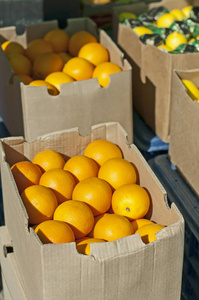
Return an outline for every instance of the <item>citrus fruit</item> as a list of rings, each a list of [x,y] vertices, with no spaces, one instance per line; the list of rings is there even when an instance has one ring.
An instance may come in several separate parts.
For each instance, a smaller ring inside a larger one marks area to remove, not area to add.
[[[109,159],[114,157],[118,157],[122,158],[123,156],[121,149],[115,144],[109,141],[100,139],[98,140],[96,140],[89,143],[85,149],[84,154],[84,155],[93,159],[101,166],[104,163]]]
[[[75,80],[70,76],[68,75],[63,72],[59,71],[61,72],[54,72],[49,74],[45,79],[45,81],[52,85],[60,92],[61,92],[60,88],[60,84],[62,84],[72,82]]]
[[[157,23],[157,27],[168,28],[171,26],[171,25],[176,19],[174,15],[170,13],[166,13],[164,14],[158,18]]]
[[[170,11],[170,15],[171,13],[177,21],[182,21],[184,17],[184,15],[180,9],[174,9]]]
[[[14,73],[17,74],[25,74],[29,76],[33,75],[32,74],[32,64],[30,60],[25,56],[21,54],[15,54],[8,56],[8,60],[12,68]]]
[[[35,231],[43,244],[52,243],[66,243],[75,242],[75,237],[73,232],[70,226],[66,223],[61,221],[52,220],[48,220],[43,222],[36,226]]]
[[[120,215],[106,213],[95,217],[94,224],[92,231],[90,232],[88,236],[91,237],[102,239],[106,241],[113,241],[120,238],[134,234],[132,225],[129,220],[125,217]]]
[[[92,78],[93,72],[95,68],[95,67],[92,63],[87,60],[83,58],[77,57],[73,57],[65,64],[62,71],[67,74],[73,78],[78,81],[80,80],[84,80]]]
[[[134,13],[128,12],[123,12],[119,14],[119,18],[120,22],[122,22],[126,19],[137,19],[137,17]]]
[[[155,223],[149,220],[144,218],[140,218],[140,219],[133,220],[131,223],[133,227],[134,232],[135,232],[141,227],[145,225],[152,224],[153,224]]]
[[[40,176],[41,178],[42,173],[41,169],[36,165],[34,163],[27,161],[20,161],[22,162],[18,162],[11,166],[11,171],[15,180],[18,190],[20,194],[28,187],[32,185],[39,184]]]
[[[53,29],[46,33],[43,38],[46,42],[50,43],[52,47],[54,52],[56,53],[61,52],[67,52],[68,48],[69,39],[69,35],[63,30],[58,28],[57,29]]]
[[[149,224],[141,227],[135,232],[135,234],[139,233],[143,242],[146,244],[153,242],[157,238],[155,234],[159,231],[166,227],[158,224]]]
[[[153,34],[153,32],[148,28],[144,26],[139,26],[134,28],[133,27],[133,31],[139,36],[146,34]]]
[[[43,173],[39,181],[39,184],[48,187],[53,191],[57,198],[59,204],[67,200],[72,199],[72,193],[75,186],[75,180],[71,173],[62,169],[58,168],[54,168],[47,171]]]
[[[105,242],[105,241],[106,240],[93,238],[85,237],[81,239],[77,239],[76,242],[76,247],[78,252],[86,255],[90,255],[91,253],[90,244],[94,243],[98,243]]]
[[[185,6],[182,10],[183,15],[187,18],[191,17],[190,16],[190,11],[192,10],[193,6],[191,5],[187,6]]]
[[[122,215],[126,217],[131,221],[136,219],[143,218],[147,213],[149,209],[150,205],[150,200],[149,196],[147,192],[144,188],[139,185],[135,184],[127,184],[122,186],[121,186],[114,191],[112,198],[112,208],[114,213],[117,214]]]
[[[105,180],[110,184],[113,189],[116,189],[125,184],[132,183],[136,183],[137,177],[136,169],[135,168],[132,163],[131,163],[125,159],[121,158],[112,158],[108,160],[100,167],[98,174],[98,177]]]
[[[83,155],[76,155],[72,157],[65,163],[65,164],[63,168],[68,171],[72,173],[75,178],[76,182],[76,183],[90,177],[96,177],[98,174],[99,167],[97,163],[91,158],[87,157]]]
[[[63,67],[63,62],[59,55],[58,55],[55,53],[45,53],[36,57],[33,64],[33,74],[35,79],[43,79],[43,80],[51,73],[59,71],[62,71]]]
[[[63,52],[58,52],[57,54],[59,55],[62,60],[64,65],[65,65],[65,64],[68,60],[72,58],[72,57],[69,53]]]
[[[192,99],[195,100],[199,99],[199,90],[195,84],[189,80],[186,80],[182,79],[182,82],[185,86],[187,90],[187,92]]]
[[[48,82],[44,80],[33,80],[28,84],[31,86],[46,86],[49,94],[51,95],[55,95],[54,96],[59,94],[59,91],[56,89],[57,88]]]
[[[66,222],[72,229],[75,235],[75,239],[77,239],[81,238],[85,236],[90,232],[93,227],[94,223],[94,217],[92,212],[88,206],[88,205],[83,202],[75,200],[68,200],[59,205],[55,210],[53,219]]]
[[[24,74],[16,74],[15,76],[22,82],[26,85],[27,85],[33,80],[32,77],[28,76],[30,75]]]
[[[17,42],[10,41],[6,41],[2,43],[1,48],[2,48],[6,55],[17,54],[24,54],[25,52],[25,50],[23,46]]]
[[[51,53],[53,52],[53,48],[50,43],[46,42],[44,39],[38,38],[40,39],[35,39],[28,43],[27,48],[25,50],[25,54],[31,61],[33,63],[36,57],[40,56],[42,54],[51,52]]]
[[[94,69],[92,77],[94,78],[98,78],[98,83],[99,81],[100,86],[105,87],[109,85],[110,79],[109,75],[113,74],[114,73],[121,72],[122,70],[117,64],[110,62],[105,62],[100,64]]]
[[[186,43],[187,43],[187,41],[186,37],[182,34],[175,31],[171,33],[167,36],[165,44],[167,45],[165,46],[167,46],[173,50],[181,44]]]
[[[111,203],[112,195],[112,190],[110,186],[106,181],[101,179],[97,177],[91,177],[83,180],[78,183],[77,184],[74,189],[72,195],[72,199],[82,201],[88,205],[93,213],[94,216],[105,213],[110,207]]]
[[[81,48],[78,54],[78,57],[83,58],[87,60],[96,66],[100,64],[101,63],[110,61],[109,60],[109,53],[108,51],[102,44],[98,43],[94,42],[96,43],[88,43]]]
[[[68,51],[72,56],[78,56],[79,51],[82,46],[90,42],[98,42],[96,37],[87,31],[83,30],[82,31],[78,31],[71,36],[69,40]]]
[[[53,219],[53,216],[54,212],[58,205],[57,199],[55,195],[52,190],[48,188],[40,185],[33,185],[28,187],[22,192],[21,197],[27,212],[29,219],[29,223],[33,225],[38,224],[44,221],[48,220]]]
[[[166,45],[164,44],[162,45],[158,45],[160,46],[156,47],[164,52],[169,53],[167,52],[172,51],[172,49]]]
[[[44,150],[39,152],[34,156],[34,157],[32,161],[35,164],[39,165],[42,169],[44,171],[46,171],[55,168],[60,168],[62,169],[65,163],[65,161],[62,155],[56,151],[52,150]]]

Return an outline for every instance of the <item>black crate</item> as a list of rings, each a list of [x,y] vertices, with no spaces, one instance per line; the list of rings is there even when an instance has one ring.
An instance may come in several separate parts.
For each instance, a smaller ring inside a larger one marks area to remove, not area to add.
[[[137,111],[133,111],[133,129],[134,143],[141,152],[147,161],[153,158],[158,155],[168,153],[169,144],[162,141],[148,126],[140,116],[135,112]]]
[[[191,187],[187,184],[183,178],[177,170],[171,163],[169,159],[167,154],[163,154],[165,155],[160,155],[148,161],[150,166],[162,184],[167,192],[168,196],[168,200],[170,204],[174,202],[177,206],[182,214],[185,220],[185,234],[184,257],[183,269],[182,284],[182,300],[199,300],[199,197],[192,191]]]

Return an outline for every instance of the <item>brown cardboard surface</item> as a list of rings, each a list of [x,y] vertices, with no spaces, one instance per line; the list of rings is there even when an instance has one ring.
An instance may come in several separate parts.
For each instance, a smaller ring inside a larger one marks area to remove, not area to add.
[[[197,101],[193,101],[188,95],[185,87],[181,81],[181,79],[186,79],[192,81],[199,88],[199,69],[191,71],[186,71],[174,70],[172,89],[172,96],[171,119],[171,135],[169,151],[169,156],[171,161],[177,168],[194,191],[199,195],[199,188],[198,184],[199,172],[199,161],[198,157],[199,143],[198,135],[199,129],[198,119],[199,109],[199,104]]]
[[[17,264],[15,256],[13,252],[5,254],[7,252],[3,250],[8,246],[12,246],[12,241],[5,226],[1,226],[0,229],[0,257],[1,269],[3,285],[3,300],[24,300],[28,299],[28,293],[24,285],[23,279],[20,272],[19,267]]]
[[[182,268],[184,248],[184,221],[175,204],[169,208],[167,201],[166,192],[135,145],[129,144],[127,133],[119,123],[110,122],[93,126],[92,133],[86,136],[79,135],[79,129],[75,128],[52,133],[39,138],[33,142],[26,142],[22,137],[13,137],[2,139],[0,143],[2,184],[5,220],[6,227],[12,239],[15,257],[17,262],[20,267],[22,276],[29,293],[29,299],[34,300],[46,299],[50,300],[59,299],[94,299],[98,300],[107,299],[131,299],[132,295],[137,300],[157,300],[180,299]],[[143,244],[138,234],[119,239],[113,242],[95,244],[91,245],[91,256],[80,255],[76,250],[75,243],[65,244],[50,244],[42,245],[34,231],[28,228],[28,218],[10,170],[10,165],[24,158],[31,160],[38,151],[45,149],[53,149],[68,156],[82,154],[86,146],[91,141],[99,138],[106,139],[119,145],[126,159],[134,163],[139,173],[138,183],[149,191],[152,201],[151,208],[148,217],[157,222],[168,226],[157,234],[157,241],[147,245]]]
[[[130,142],[133,140],[133,126],[132,93],[131,78],[132,72],[130,64],[123,58],[123,54],[107,34],[102,29],[99,33],[99,40],[109,51],[111,61],[117,63],[124,71],[110,75],[110,83],[108,87],[104,88],[100,87],[97,79],[92,79],[64,84],[61,87],[61,93],[57,96],[50,96],[47,91],[46,87],[34,87],[25,85],[16,79],[12,86],[9,82],[12,75],[12,71],[3,52],[0,49],[0,62],[3,67],[0,72],[1,79],[0,88],[1,92],[0,101],[0,109],[1,115],[8,130],[13,137],[18,135],[25,136],[26,140],[31,141],[41,135],[49,133],[53,131],[65,129],[77,126],[81,127],[81,135],[89,134],[92,125],[103,122],[114,121],[119,121],[128,133]],[[43,37],[46,32],[57,27],[57,21],[50,21],[28,26],[26,32],[21,36],[17,36],[14,27],[0,30],[1,37],[11,39],[16,41],[19,39],[22,44],[26,46],[28,42],[34,38],[38,38]],[[70,35],[79,30],[85,29],[97,36],[96,25],[88,18],[69,19],[66,30]]]
[[[168,9],[179,8],[183,8],[184,6],[192,4],[199,5],[199,1],[190,1],[186,0],[180,1],[172,1],[168,0],[149,4],[142,3],[116,7],[114,9],[114,36],[122,50],[126,53],[128,59],[132,66],[133,103],[135,109],[151,129],[165,142],[169,142],[170,138],[170,117],[171,95],[171,89],[172,73],[173,69],[189,70],[194,69],[199,62],[199,57],[198,53],[182,54],[171,54],[165,53],[153,46],[144,44],[140,41],[138,35],[129,28],[121,24],[121,22],[117,28],[119,13],[123,11],[130,11],[138,15],[139,14],[146,11],[155,6],[165,5]]]

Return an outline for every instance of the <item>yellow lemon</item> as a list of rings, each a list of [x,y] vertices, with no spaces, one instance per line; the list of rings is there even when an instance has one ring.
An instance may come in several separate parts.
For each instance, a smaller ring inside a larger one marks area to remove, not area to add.
[[[119,18],[120,22],[122,22],[126,19],[137,19],[137,17],[134,13],[128,12],[123,12],[119,14]]]
[[[184,80],[182,79],[183,84],[184,84],[187,89],[187,92],[192,99],[195,100],[199,99],[199,90],[194,83],[189,80]]]
[[[153,32],[151,30],[144,26],[141,26],[133,28],[133,30],[136,34],[140,36],[146,34],[152,34]]]
[[[170,15],[171,13],[175,18],[177,21],[182,21],[184,17],[184,16],[183,12],[179,9],[174,9],[170,11]]]
[[[178,47],[178,46],[182,44],[187,43],[187,41],[186,37],[182,34],[179,33],[175,31],[173,32],[167,36],[166,41],[166,46],[167,46],[173,50]]]
[[[190,17],[190,12],[193,7],[192,5],[188,6],[187,6],[182,9],[182,12],[185,17],[188,18]]]
[[[175,21],[175,16],[173,14],[169,13],[166,13],[160,17],[157,21],[157,27],[160,27],[169,28],[171,24]]]
[[[163,45],[159,45],[157,48],[164,52],[165,52],[169,53],[167,52],[172,51],[172,49],[166,45],[164,43]]]

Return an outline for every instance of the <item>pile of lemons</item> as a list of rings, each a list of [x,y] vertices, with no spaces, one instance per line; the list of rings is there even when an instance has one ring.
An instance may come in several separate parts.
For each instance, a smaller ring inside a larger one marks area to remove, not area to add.
[[[185,7],[182,9],[175,8],[177,9],[170,10],[163,6],[153,8],[147,12],[141,14],[137,16],[132,12],[124,12],[119,15],[120,22],[129,27],[138,35],[140,39],[143,43],[153,45],[157,47],[161,50],[168,53],[184,53],[199,52],[199,7],[190,5]]]

